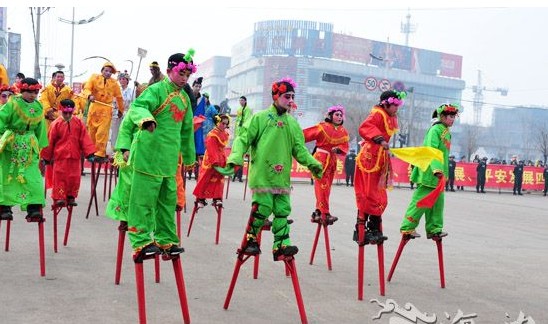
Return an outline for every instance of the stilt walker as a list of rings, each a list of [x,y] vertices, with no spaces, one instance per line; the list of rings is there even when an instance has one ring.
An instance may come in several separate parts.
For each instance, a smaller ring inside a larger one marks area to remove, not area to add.
[[[385,293],[384,264],[384,248],[383,243],[388,238],[382,234],[382,215],[388,203],[386,188],[391,187],[392,173],[390,159],[388,152],[390,139],[398,131],[397,111],[402,104],[406,94],[402,91],[389,90],[382,93],[378,104],[373,107],[369,115],[360,126],[359,133],[363,139],[359,153],[356,159],[355,182],[355,192],[358,211],[354,239],[358,244],[358,299],[363,300],[364,262],[365,256],[364,245],[377,245],[379,276],[379,292],[382,297]]]
[[[48,146],[48,142],[42,106],[36,99],[41,86],[36,79],[26,78],[16,85],[21,90],[21,95],[10,98],[0,109],[0,170],[2,170],[0,177],[0,220],[8,220],[7,229],[11,226],[11,220],[13,220],[12,206],[20,205],[22,210],[27,212],[27,222],[38,222],[40,258],[40,275],[45,277],[44,220],[42,208],[45,204],[44,185],[39,167],[39,151]],[[9,231],[6,235],[6,246],[9,250]]]
[[[127,206],[127,215],[128,235],[134,252],[139,318],[141,323],[146,322],[146,315],[142,261],[162,254],[163,260],[172,260],[185,324],[190,322],[180,256],[185,250],[179,245],[180,241],[177,235],[174,214],[177,203],[177,192],[176,177],[179,156],[182,155],[184,167],[191,167],[195,162],[193,119],[189,97],[183,89],[192,73],[196,72],[196,68],[192,61],[193,50],[186,55],[178,53],[169,57],[167,65],[167,77],[161,81],[150,86],[133,102],[121,126],[127,121],[136,131],[124,132],[120,131],[115,148],[121,152],[123,158],[132,168]]]
[[[229,135],[226,129],[229,127],[230,119],[228,115],[223,114],[214,116],[215,127],[207,134],[205,144],[206,148],[200,169],[198,179],[193,194],[196,198],[188,229],[187,236],[189,236],[194,218],[200,208],[204,207],[208,204],[206,200],[212,198],[212,204],[217,214],[217,227],[215,243],[218,244],[221,218],[223,206],[223,193],[225,176],[214,169],[217,167],[223,168],[226,164],[225,148],[228,143]]]
[[[417,162],[411,158],[406,161],[418,166],[413,169],[410,180],[417,184],[417,188],[414,192],[401,224],[400,228],[402,238],[390,271],[388,281],[390,281],[394,272],[404,247],[412,239],[420,237],[416,230],[423,213],[425,217],[426,239],[432,239],[436,244],[438,255],[441,288],[445,288],[445,280],[443,258],[442,238],[448,235],[443,229],[444,194],[445,180],[448,176],[449,157],[451,142],[450,128],[458,115],[459,107],[455,104],[444,104],[435,109],[432,117],[435,121],[428,131],[423,142],[424,149],[429,149],[436,158],[429,159],[428,164],[419,166]],[[411,157],[420,156],[423,162],[426,154],[411,154]]]
[[[227,175],[233,173],[235,166],[243,166],[245,153],[250,151],[250,163],[254,165],[249,171],[249,186],[253,194],[251,212],[243,239],[238,251],[238,255],[232,278],[225,301],[224,308],[228,308],[241,265],[251,257],[261,253],[258,237],[267,219],[273,213],[272,230],[274,236],[273,251],[274,261],[283,261],[289,275],[291,276],[302,323],[307,323],[307,319],[299,285],[294,256],[298,253],[298,248],[290,243],[290,228],[287,217],[291,214],[290,191],[290,174],[293,157],[302,165],[309,168],[314,175],[321,179],[322,165],[312,157],[304,144],[304,137],[301,129],[294,117],[287,113],[294,101],[295,89],[296,85],[291,79],[285,78],[272,84],[272,94],[273,104],[268,108],[253,115],[248,123],[243,124],[244,131],[239,134],[235,140],[225,169],[217,168],[220,172]]]
[[[343,106],[336,105],[328,108],[324,121],[304,130],[305,142],[315,141],[315,147],[313,155],[323,166],[323,174],[321,179],[315,179],[314,184],[316,203],[315,209],[311,217],[311,221],[318,224],[311,254],[310,261],[312,265],[320,232],[323,228],[324,233],[328,270],[332,270],[329,241],[328,227],[339,219],[331,215],[329,202],[331,189],[334,177],[337,170],[337,154],[343,157],[347,154],[349,147],[349,135],[343,125],[345,110]]]

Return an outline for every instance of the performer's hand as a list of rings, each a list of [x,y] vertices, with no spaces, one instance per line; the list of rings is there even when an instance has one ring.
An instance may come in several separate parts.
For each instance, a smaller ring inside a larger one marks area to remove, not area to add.
[[[50,108],[46,114],[45,118],[51,121],[53,121],[55,118],[54,113],[55,115],[55,110]]]
[[[95,98],[93,95],[90,95],[88,98],[88,99],[90,102],[94,102]]]
[[[384,140],[379,144],[386,150],[388,150],[390,147],[388,142]]]
[[[323,167],[322,165],[318,163],[318,164],[309,165],[308,167],[312,174],[314,178],[319,179],[321,179],[323,175]]]
[[[125,162],[127,162],[129,158],[130,152],[131,151],[124,151],[122,155]]]
[[[194,163],[190,165],[185,165],[184,168],[185,172],[194,171],[195,167],[197,162]]]
[[[150,132],[154,132],[154,131],[156,127],[156,123],[153,121],[147,121],[143,123],[142,128],[143,129],[148,130]]]
[[[443,177],[443,173],[439,172],[438,172],[434,174],[438,179],[441,179]]]

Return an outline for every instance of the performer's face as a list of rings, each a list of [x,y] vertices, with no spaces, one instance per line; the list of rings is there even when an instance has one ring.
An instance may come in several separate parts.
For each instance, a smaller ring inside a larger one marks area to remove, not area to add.
[[[31,91],[23,91],[21,94],[21,96],[25,101],[30,103],[36,100],[37,97],[39,92],[38,90],[35,90]]]
[[[341,111],[335,111],[333,114],[332,121],[333,119],[333,124],[338,125],[340,125],[342,123],[343,119],[343,115]]]
[[[291,91],[280,95],[276,101],[276,106],[285,110],[285,111],[289,111],[292,107],[294,104],[295,93]]]
[[[167,72],[169,77],[171,81],[181,88],[186,84],[191,73],[189,70],[173,71],[175,70],[168,69]]]
[[[65,77],[63,73],[57,73],[54,78],[54,83],[59,86],[64,83]]]
[[[441,116],[441,121],[444,125],[448,127],[452,127],[454,122],[456,118],[456,116],[455,114],[451,114],[447,115],[443,114]]]
[[[390,104],[386,109],[387,114],[392,117],[396,116],[399,106],[394,104]]]
[[[5,91],[1,93],[0,98],[0,104],[4,104],[8,101],[9,97],[13,94],[12,93],[8,91]]]
[[[219,124],[218,123],[218,127],[220,130],[224,130],[228,128],[229,126],[229,120],[227,118],[223,118]]]
[[[103,68],[101,72],[104,78],[110,78],[114,71],[111,67],[107,66]]]

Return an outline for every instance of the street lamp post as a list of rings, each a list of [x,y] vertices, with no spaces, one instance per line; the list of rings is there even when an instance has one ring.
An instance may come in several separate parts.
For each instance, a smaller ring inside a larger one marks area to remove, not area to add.
[[[64,19],[59,17],[59,21],[70,24],[72,25],[71,32],[71,48],[70,69],[69,84],[72,88],[73,84],[73,75],[74,69],[73,65],[74,55],[74,35],[75,25],[81,25],[93,22],[94,21],[101,17],[104,13],[104,11],[103,11],[96,16],[94,16],[88,19],[84,19],[77,21],[75,19],[75,9],[73,6],[72,11],[72,20],[70,20]]]

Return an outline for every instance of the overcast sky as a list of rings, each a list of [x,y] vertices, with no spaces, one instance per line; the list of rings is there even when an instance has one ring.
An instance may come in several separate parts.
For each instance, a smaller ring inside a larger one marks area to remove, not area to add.
[[[103,61],[99,59],[83,60],[88,57],[97,55],[106,57],[113,61],[118,69],[130,69],[129,59],[134,62],[134,77],[138,66],[137,47],[149,50],[139,72],[139,82],[149,78],[148,62],[158,60],[164,70],[168,55],[177,52],[185,52],[191,47],[196,50],[195,61],[199,63],[215,55],[229,56],[233,44],[253,34],[253,24],[258,21],[276,19],[297,19],[333,23],[335,31],[370,39],[404,45],[405,35],[400,32],[400,26],[408,12],[417,31],[410,36],[410,46],[459,55],[463,56],[463,78],[469,88],[477,83],[477,71],[482,70],[483,85],[489,89],[506,87],[510,90],[505,98],[495,91],[484,91],[487,112],[492,105],[537,105],[548,106],[548,52],[544,34],[548,29],[548,5],[538,1],[461,1],[450,4],[446,1],[392,1],[388,4],[351,4],[357,1],[268,1],[266,6],[257,1],[230,1],[231,5],[206,6],[207,1],[193,2],[186,6],[157,6],[141,7],[132,5],[113,7],[102,0],[96,3],[102,7],[76,7],[75,21],[87,19],[104,13],[97,21],[75,27],[75,51],[74,58],[75,74],[87,73],[74,81],[81,81],[100,70]],[[72,21],[72,7],[54,7],[42,16],[40,65],[46,56],[48,65],[62,64],[70,66],[71,26],[59,21],[60,17]],[[33,76],[34,50],[32,22],[29,8],[20,5],[18,0],[18,6],[8,6],[8,27],[10,31],[22,34],[22,73]],[[472,91],[466,90],[463,96],[463,105],[471,108]],[[50,67],[48,75],[56,68]]]

